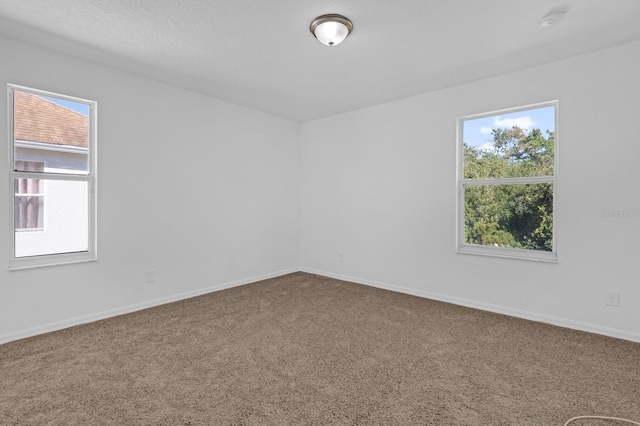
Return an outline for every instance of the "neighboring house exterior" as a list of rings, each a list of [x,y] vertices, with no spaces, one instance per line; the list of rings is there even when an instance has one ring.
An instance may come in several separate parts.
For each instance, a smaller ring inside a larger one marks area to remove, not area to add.
[[[21,178],[15,180],[14,222],[15,226],[15,257],[83,251],[88,250],[88,184],[83,182],[48,179],[35,179]],[[89,121],[88,116],[72,110],[34,94],[15,90],[14,95],[14,169],[27,172],[41,172],[69,174],[87,174],[88,164]]]

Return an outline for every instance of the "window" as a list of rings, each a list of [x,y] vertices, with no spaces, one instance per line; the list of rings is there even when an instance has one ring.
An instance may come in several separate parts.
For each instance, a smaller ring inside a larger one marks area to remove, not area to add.
[[[557,136],[557,101],[460,118],[458,122],[458,153],[457,252],[550,261],[556,260],[555,218],[555,199],[557,168],[556,156]]]
[[[94,102],[8,84],[10,161],[9,178],[12,188],[9,205],[12,209],[10,239],[12,249],[10,253],[9,268],[15,269],[92,260],[96,260],[96,199],[95,190],[96,180],[95,125],[97,104]]]

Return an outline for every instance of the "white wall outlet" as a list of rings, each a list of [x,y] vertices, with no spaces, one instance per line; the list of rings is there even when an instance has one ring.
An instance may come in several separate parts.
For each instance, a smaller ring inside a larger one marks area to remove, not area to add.
[[[605,290],[606,302],[605,300],[606,305],[611,306],[619,307],[620,305],[620,296],[619,291],[607,290],[606,292]]]
[[[145,283],[151,283],[155,281],[155,272],[154,270],[150,270],[145,272]]]
[[[338,254],[338,260],[340,263],[344,263],[345,262],[344,257],[344,253],[340,252]]]

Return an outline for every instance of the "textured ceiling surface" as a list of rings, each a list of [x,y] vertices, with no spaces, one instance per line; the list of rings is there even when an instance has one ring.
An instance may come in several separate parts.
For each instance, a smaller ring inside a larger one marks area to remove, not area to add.
[[[370,106],[640,39],[640,0],[366,0],[180,0],[1,0],[0,5],[0,34],[37,44],[246,106],[298,121],[305,121]],[[322,45],[309,33],[309,24],[315,17],[327,13],[340,13],[354,21],[354,31],[342,45],[331,48]],[[565,20],[557,26],[541,27],[542,16],[555,11],[566,11]]]

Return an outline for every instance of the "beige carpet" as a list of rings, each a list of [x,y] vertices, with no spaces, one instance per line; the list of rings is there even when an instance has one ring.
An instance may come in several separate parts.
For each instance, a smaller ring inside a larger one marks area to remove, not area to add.
[[[297,273],[0,346],[0,425],[298,425],[560,425],[573,416],[598,414],[640,420],[640,344],[561,328],[302,273]],[[570,426],[624,423],[578,420]]]

